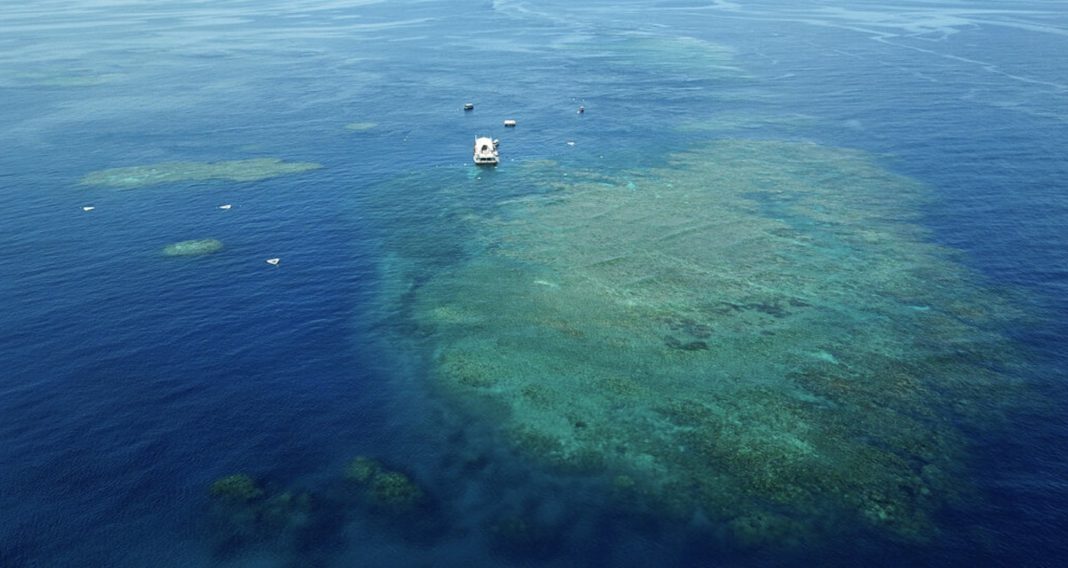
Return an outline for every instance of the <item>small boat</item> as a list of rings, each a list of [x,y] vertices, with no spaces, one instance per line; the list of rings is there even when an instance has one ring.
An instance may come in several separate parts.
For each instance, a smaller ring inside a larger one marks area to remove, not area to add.
[[[223,210],[227,210],[231,209],[232,205],[230,204],[222,204],[224,205],[220,205],[218,208]]]
[[[85,206],[81,208],[83,209],[83,211],[87,212],[92,211],[96,208],[93,206]]]
[[[507,127],[515,127],[517,123],[516,120],[512,119],[508,119],[503,121],[504,126]]]
[[[490,137],[476,137],[474,147],[474,152],[473,159],[475,164],[480,165],[497,165],[499,162],[499,151],[498,153],[499,140],[488,138]]]
[[[270,258],[265,261],[269,264],[276,266],[280,263],[280,258]]]
[[[463,108],[464,108],[465,111],[470,111],[474,109],[474,107],[473,103],[465,103]]]
[[[573,141],[568,141],[565,143],[569,146],[575,146],[575,142]]]
[[[578,114],[584,114],[585,110],[584,106],[580,106],[577,111]]]

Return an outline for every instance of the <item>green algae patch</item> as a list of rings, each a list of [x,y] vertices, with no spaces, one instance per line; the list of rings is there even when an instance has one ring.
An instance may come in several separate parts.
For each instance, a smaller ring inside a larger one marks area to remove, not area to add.
[[[477,214],[469,210],[450,217],[468,247],[482,246],[451,265],[390,273],[396,277],[417,274],[416,282],[396,283],[398,308],[434,364],[433,385],[460,409],[483,415],[491,409],[505,440],[534,461],[559,472],[602,476],[618,505],[685,521],[698,513],[719,524],[732,543],[743,549],[771,543],[802,546],[817,532],[870,531],[897,540],[923,542],[937,538],[937,512],[956,503],[967,486],[966,440],[956,424],[966,423],[977,408],[993,409],[1013,396],[1013,385],[994,369],[1013,357],[1011,345],[999,330],[1021,314],[987,289],[946,250],[932,244],[916,221],[928,197],[922,186],[884,170],[863,153],[803,143],[760,141],[724,141],[673,156],[667,166],[651,170],[612,172],[569,170],[550,162],[529,163],[515,172],[532,191]],[[415,250],[401,236],[397,256]]]
[[[205,255],[217,252],[223,249],[223,243],[215,239],[198,239],[179,242],[168,245],[163,250],[164,256],[196,256]]]
[[[377,127],[377,124],[373,122],[353,122],[346,125],[345,128],[350,131],[361,132],[371,130]]]
[[[300,173],[320,168],[320,164],[308,162],[288,162],[275,158],[257,158],[253,159],[208,163],[194,162],[168,162],[156,164],[108,169],[90,173],[83,178],[82,184],[124,189],[134,189],[153,185],[178,182],[222,180],[240,182],[251,182],[280,176]]]

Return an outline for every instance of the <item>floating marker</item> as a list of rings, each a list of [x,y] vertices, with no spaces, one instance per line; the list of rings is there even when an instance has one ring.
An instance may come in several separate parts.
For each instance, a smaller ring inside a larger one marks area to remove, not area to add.
[[[280,258],[271,258],[266,260],[267,263],[275,266],[279,264],[280,262]]]
[[[227,210],[231,209],[232,205],[230,204],[222,204],[224,205],[220,205],[218,208],[223,210]]]
[[[84,210],[82,211],[88,212],[93,210],[96,208],[93,206],[85,206],[81,208]]]

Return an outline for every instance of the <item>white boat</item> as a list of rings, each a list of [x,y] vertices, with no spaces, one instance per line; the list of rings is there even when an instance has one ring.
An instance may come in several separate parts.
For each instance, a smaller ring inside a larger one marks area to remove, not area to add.
[[[231,209],[232,205],[230,204],[222,204],[224,205],[220,205],[218,208],[223,210],[227,210]]]
[[[85,206],[81,208],[83,209],[83,211],[87,212],[92,211],[96,208],[93,206]]]
[[[271,258],[266,260],[267,263],[273,265],[277,266],[280,262],[280,258]]]
[[[474,152],[473,159],[475,164],[480,165],[497,165],[499,162],[499,154],[498,150],[499,140],[492,139],[488,137],[476,137],[474,147]]]
[[[505,127],[515,127],[517,123],[518,122],[514,119],[508,119],[503,121],[503,123]]]

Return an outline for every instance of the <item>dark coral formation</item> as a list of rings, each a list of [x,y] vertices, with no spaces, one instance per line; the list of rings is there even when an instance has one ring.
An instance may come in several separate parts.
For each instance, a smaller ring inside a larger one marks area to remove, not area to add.
[[[284,548],[291,546],[310,523],[312,509],[310,496],[306,493],[294,493],[262,485],[246,474],[235,474],[221,478],[213,483],[210,489],[212,504],[210,519],[216,549],[221,554],[230,554],[250,546],[276,546]]]
[[[292,556],[296,564],[305,565],[309,558],[328,559],[348,524],[358,521],[405,539],[425,543],[437,538],[447,530],[447,520],[427,491],[406,474],[385,467],[378,460],[358,456],[346,468],[342,474],[315,487],[315,493],[294,491],[272,483],[263,483],[246,474],[234,474],[216,480],[209,488],[210,502],[206,525],[216,552],[219,556],[230,556],[262,549],[270,549],[283,556]]]
[[[674,349],[689,351],[708,350],[709,348],[708,344],[704,341],[697,341],[683,342],[674,336],[669,335],[664,338],[665,345]]]
[[[521,560],[542,560],[560,553],[559,545],[561,541],[560,527],[551,525],[528,516],[510,514],[491,520],[485,531],[488,535],[491,548],[499,554]]]
[[[416,510],[427,504],[426,492],[408,476],[403,473],[385,468],[382,464],[372,459],[362,456],[354,459],[346,470],[346,479],[359,488],[362,500],[371,507],[389,514],[405,514]]]

